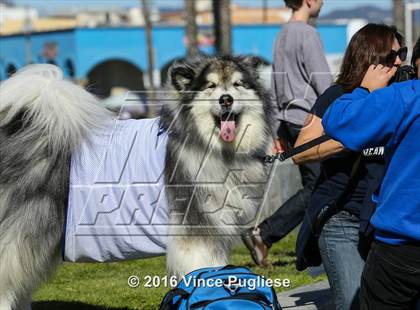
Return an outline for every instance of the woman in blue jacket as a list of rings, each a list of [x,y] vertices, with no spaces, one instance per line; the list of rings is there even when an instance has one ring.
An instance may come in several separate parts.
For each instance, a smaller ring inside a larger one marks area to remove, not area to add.
[[[395,83],[388,87],[384,88],[397,70],[381,65],[372,65],[367,72],[360,87],[338,99],[325,113],[322,123],[327,134],[341,142],[348,148],[354,151],[385,144],[387,169],[378,196],[373,198],[377,201],[377,208],[371,220],[375,230],[375,241],[370,252],[362,274],[360,301],[362,309],[413,309],[420,296],[420,142],[420,81],[416,80],[400,83]]]
[[[359,309],[358,293],[364,261],[360,252],[361,238],[359,238],[359,228],[366,229],[368,225],[363,225],[364,212],[374,208],[371,202],[369,206],[366,200],[379,185],[385,169],[384,149],[379,146],[359,152],[344,149],[341,143],[331,140],[294,157],[294,161],[298,163],[323,159],[321,166],[321,173],[311,197],[306,216],[297,240],[297,269],[301,270],[309,266],[317,265],[323,262],[332,290],[336,310]],[[336,99],[360,86],[364,76],[371,63],[374,62],[399,66],[406,57],[406,48],[401,48],[403,39],[394,28],[381,24],[368,24],[354,35],[346,51],[341,70],[335,85],[331,86],[316,102],[307,123],[299,135],[296,145],[302,144],[323,134],[324,130],[321,121],[326,110]]]

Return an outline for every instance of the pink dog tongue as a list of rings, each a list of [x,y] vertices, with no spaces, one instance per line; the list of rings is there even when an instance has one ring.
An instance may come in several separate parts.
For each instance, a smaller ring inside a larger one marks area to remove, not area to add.
[[[226,142],[232,142],[235,138],[235,134],[236,126],[235,121],[221,121],[221,128],[220,135],[222,139]]]

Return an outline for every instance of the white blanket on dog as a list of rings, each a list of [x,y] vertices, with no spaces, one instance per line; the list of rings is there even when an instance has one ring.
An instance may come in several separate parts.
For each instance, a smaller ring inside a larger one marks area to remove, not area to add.
[[[93,136],[90,142],[84,142],[73,154],[71,162],[70,186],[64,245],[64,260],[74,262],[98,261],[100,262],[142,258],[164,254],[166,246],[168,211],[164,188],[163,174],[167,136],[159,127],[159,119],[116,121],[115,126],[102,134]]]

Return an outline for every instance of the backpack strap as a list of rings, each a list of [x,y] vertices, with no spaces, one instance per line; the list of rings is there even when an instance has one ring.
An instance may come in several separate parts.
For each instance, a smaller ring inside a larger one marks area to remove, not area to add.
[[[252,301],[261,302],[270,307],[273,309],[276,309],[277,305],[274,305],[264,294],[253,292],[249,292],[245,293],[241,293],[231,296],[224,297],[217,300],[247,300]],[[214,299],[211,299],[207,300],[203,300],[196,303],[192,304],[190,308],[192,309],[203,308],[209,304],[215,301]]]
[[[252,271],[248,270],[250,269],[244,266],[238,266],[229,264],[227,265],[226,265],[218,270],[218,271],[225,270],[229,270],[233,269],[242,268],[246,269],[250,272]]]

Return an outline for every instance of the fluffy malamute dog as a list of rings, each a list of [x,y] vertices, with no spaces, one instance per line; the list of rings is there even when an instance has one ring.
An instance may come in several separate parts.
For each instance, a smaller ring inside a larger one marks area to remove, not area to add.
[[[168,130],[169,138],[166,156],[165,180],[169,203],[172,209],[170,232],[167,247],[167,265],[169,273],[179,275],[204,266],[219,266],[227,263],[230,249],[241,231],[240,226],[249,225],[260,210],[267,179],[262,160],[271,141],[270,121],[271,107],[269,96],[259,82],[257,69],[260,64],[259,59],[252,57],[228,57],[212,58],[201,57],[173,65],[170,72],[173,100],[164,105],[162,116],[163,123]]]
[[[169,98],[162,111],[161,121],[168,133],[169,139],[166,156],[165,179],[168,202],[172,210],[167,249],[167,264],[169,274],[182,275],[197,268],[226,264],[231,246],[239,234],[242,225],[249,225],[259,212],[267,176],[261,159],[264,155],[271,140],[269,121],[270,109],[269,97],[257,79],[258,59],[251,57],[199,57],[191,60],[174,64],[169,73]],[[98,105],[95,98],[81,88],[63,79],[61,70],[51,65],[32,65],[22,70],[0,85],[0,310],[30,308],[31,294],[38,285],[49,276],[60,259],[60,241],[63,237],[65,212],[68,194],[70,158],[76,147],[93,132],[107,126],[112,117]]]

